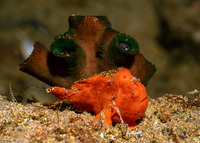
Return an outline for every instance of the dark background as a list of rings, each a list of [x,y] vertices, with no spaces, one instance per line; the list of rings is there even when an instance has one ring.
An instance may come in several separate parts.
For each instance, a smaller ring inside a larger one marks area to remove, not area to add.
[[[27,98],[49,103],[52,96],[46,95],[45,90],[48,86],[26,74],[18,71],[18,65],[24,61],[32,50],[32,46],[35,41],[40,41],[48,49],[55,36],[64,33],[68,28],[68,18],[71,14],[86,15],[106,15],[111,23],[113,29],[132,36],[139,42],[140,50],[149,61],[156,65],[157,71],[150,81],[147,90],[149,96],[155,98],[163,95],[167,93],[180,94],[184,95],[189,91],[200,88],[200,4],[199,0],[148,0],[74,0],[58,0],[54,1],[38,0],[24,0],[6,1],[0,0],[0,94],[9,96],[10,92],[9,83],[11,83],[13,92],[15,96],[19,95],[24,97],[24,102]]]

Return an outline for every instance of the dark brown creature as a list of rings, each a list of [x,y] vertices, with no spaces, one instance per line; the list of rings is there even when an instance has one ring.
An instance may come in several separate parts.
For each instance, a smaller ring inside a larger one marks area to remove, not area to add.
[[[135,39],[125,34],[123,34],[113,29],[112,28],[110,23],[105,16],[79,16],[73,15],[69,17],[69,30],[63,34],[56,36],[55,40],[50,47],[51,51],[50,51],[45,48],[37,41],[34,45],[34,49],[32,53],[27,60],[25,60],[23,64],[20,65],[19,69],[27,73],[52,86],[57,86],[69,88],[74,82],[83,78],[87,78],[95,74],[113,69],[118,69],[118,67],[124,67],[130,70],[131,74],[136,78],[140,80],[146,86],[148,81],[156,70],[155,66],[145,59],[143,55],[139,51],[139,45]]]

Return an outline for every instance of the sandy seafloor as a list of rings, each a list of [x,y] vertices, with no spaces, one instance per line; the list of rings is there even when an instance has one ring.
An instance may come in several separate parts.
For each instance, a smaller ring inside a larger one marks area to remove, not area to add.
[[[108,126],[102,129],[102,122],[96,124],[92,122],[95,116],[87,112],[77,113],[68,107],[62,111],[58,111],[51,109],[47,109],[39,108],[32,105],[37,103],[29,104],[23,104],[6,100],[4,96],[0,96],[0,143],[9,142],[140,142],[186,142],[195,143],[200,142],[200,96],[199,91],[195,90],[190,92],[186,96],[168,94],[156,99],[150,99],[149,104],[144,116],[137,122],[138,126],[132,131],[128,129],[126,124],[117,124],[113,126]],[[40,103],[36,104],[40,106]]]

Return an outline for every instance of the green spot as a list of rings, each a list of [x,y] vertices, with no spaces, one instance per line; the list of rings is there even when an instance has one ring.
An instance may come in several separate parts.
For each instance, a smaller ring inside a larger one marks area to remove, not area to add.
[[[61,58],[65,61],[65,65],[67,66],[69,71],[72,72],[77,71],[75,70],[79,70],[84,66],[86,59],[86,58],[85,54],[83,50],[77,42],[70,38],[69,38],[70,36],[59,35],[56,39],[52,44],[50,48],[51,52],[56,56]]]
[[[116,45],[119,49],[121,51],[126,54],[131,55],[135,54],[139,52],[139,46],[136,40],[133,38],[124,34],[120,34],[117,38],[116,36],[115,43],[116,41]]]
[[[69,39],[63,35],[58,35],[60,36],[56,36],[56,38],[54,42],[52,44],[50,48],[51,51],[54,52],[55,55],[61,56],[69,54],[75,52],[76,48],[76,47],[80,46],[73,40]]]

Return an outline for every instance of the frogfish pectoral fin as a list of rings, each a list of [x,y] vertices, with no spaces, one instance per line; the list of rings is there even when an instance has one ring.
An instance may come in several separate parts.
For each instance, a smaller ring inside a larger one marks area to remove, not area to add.
[[[94,122],[98,122],[101,123],[102,122],[104,127],[107,125],[112,125],[112,118],[111,120],[112,116],[111,108],[106,108],[104,109],[99,113],[97,114],[94,120]]]
[[[69,89],[67,89],[55,86],[56,87],[51,87],[46,90],[48,94],[49,93],[50,93],[61,100],[65,100],[69,98],[70,96],[76,93],[76,91]]]

